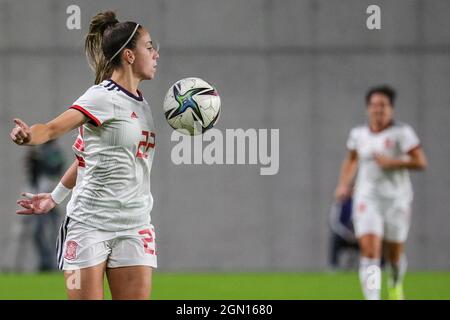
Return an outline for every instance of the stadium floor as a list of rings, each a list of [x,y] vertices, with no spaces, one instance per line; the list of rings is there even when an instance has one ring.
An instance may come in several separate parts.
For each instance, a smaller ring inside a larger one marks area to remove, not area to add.
[[[152,299],[159,299],[316,299],[362,299],[356,272],[340,273],[173,273],[159,272],[154,274]],[[0,299],[66,299],[63,278],[61,273],[47,273],[45,274],[0,274]],[[450,299],[450,270],[440,272],[412,272],[407,274],[405,281],[405,294],[407,299]],[[387,294],[383,289],[383,299]],[[108,290],[105,297],[110,298]],[[384,278],[383,285],[386,283]]]

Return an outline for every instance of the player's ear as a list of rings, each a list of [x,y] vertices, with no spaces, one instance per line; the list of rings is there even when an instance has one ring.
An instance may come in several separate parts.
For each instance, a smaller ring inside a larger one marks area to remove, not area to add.
[[[133,64],[134,60],[135,60],[135,56],[132,50],[127,48],[124,51],[123,55],[124,59],[127,64]]]

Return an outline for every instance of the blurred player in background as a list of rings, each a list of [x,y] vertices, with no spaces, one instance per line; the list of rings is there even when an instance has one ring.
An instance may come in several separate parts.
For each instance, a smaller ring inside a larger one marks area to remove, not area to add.
[[[54,140],[53,140],[30,150],[27,154],[26,159],[26,165],[29,183],[34,193],[44,193],[51,192],[55,184],[58,180],[63,172],[64,164],[64,160],[63,153]],[[38,266],[39,271],[48,271],[56,268],[55,259],[54,260],[55,252],[54,243],[56,240],[57,235],[56,231],[59,218],[59,212],[57,208],[53,208],[49,215],[42,215],[31,221],[32,227],[33,243],[36,247],[39,259]]]
[[[85,47],[96,74],[95,85],[89,88],[68,110],[46,124],[37,124],[30,127],[19,119],[15,119],[16,126],[11,133],[12,140],[19,145],[39,145],[56,138],[78,127],[79,134],[73,148],[77,158],[51,194],[27,195],[32,198],[17,201],[25,209],[17,212],[23,214],[41,214],[48,211],[63,200],[73,187],[72,197],[67,206],[67,216],[61,227],[58,242],[58,266],[65,271],[66,284],[73,278],[74,270],[79,271],[80,286],[66,286],[69,299],[103,299],[103,280],[106,273],[113,299],[148,299],[150,293],[152,268],[157,267],[154,227],[151,223],[150,213],[154,204],[150,189],[150,176],[155,144],[155,129],[150,108],[138,88],[141,80],[150,80],[155,77],[157,61],[159,57],[158,49],[151,40],[149,32],[136,22],[119,22],[112,11],[96,14],[91,21]]]
[[[331,234],[330,235],[329,261],[330,265],[333,270],[342,269],[352,269],[357,262],[359,251],[359,247],[354,232],[352,217],[352,198],[350,195],[348,198],[342,201],[335,201],[332,205],[330,212],[329,222]],[[346,256],[346,260],[342,259]]]
[[[371,300],[380,300],[381,278],[380,271],[380,260],[384,247],[386,263],[391,268],[388,283],[389,299],[404,299],[402,283],[407,264],[404,252],[404,243],[407,239],[410,223],[411,205],[413,198],[413,192],[408,170],[424,169],[427,164],[426,158],[416,134],[409,125],[394,121],[393,117],[394,105],[396,94],[394,90],[387,86],[380,86],[369,90],[366,96],[368,123],[352,129],[347,142],[348,153],[342,165],[340,177],[335,193],[335,197],[338,201],[342,201],[348,197],[351,191],[351,185],[357,171],[353,202],[353,221],[361,252],[359,274],[362,288],[365,298]]]

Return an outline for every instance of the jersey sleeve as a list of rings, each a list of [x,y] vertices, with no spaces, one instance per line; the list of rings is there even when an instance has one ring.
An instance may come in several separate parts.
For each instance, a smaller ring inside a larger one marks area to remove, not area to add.
[[[114,115],[113,110],[114,110],[108,91],[104,87],[96,85],[90,88],[80,97],[73,103],[70,109],[74,109],[79,111],[89,118],[91,123],[96,126],[100,126],[106,121],[112,119]]]
[[[407,125],[405,125],[402,131],[402,133],[399,140],[400,148],[402,152],[407,153],[420,145],[420,141],[413,128]]]
[[[353,151],[357,149],[357,130],[358,129],[354,128],[350,131],[347,141],[346,146],[348,150]]]

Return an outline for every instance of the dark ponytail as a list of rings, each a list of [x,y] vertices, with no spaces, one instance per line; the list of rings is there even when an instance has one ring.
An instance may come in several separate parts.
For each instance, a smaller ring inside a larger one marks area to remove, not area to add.
[[[86,37],[85,42],[85,50],[90,66],[95,72],[95,84],[99,83],[105,79],[111,76],[112,70],[110,65],[103,54],[102,45],[103,34],[105,30],[119,23],[114,12],[110,11],[106,11],[98,14],[92,18],[89,28],[89,32]]]
[[[110,61],[113,56],[129,38],[137,24],[134,22],[124,22],[120,23],[117,19],[115,13],[111,11],[105,11],[98,14],[92,18],[89,28],[89,32],[86,37],[85,42],[85,50],[90,66],[95,72],[95,85],[112,76],[112,71],[121,64],[121,55],[118,54]],[[138,30],[132,38],[124,48],[134,49],[136,45],[136,41],[138,37],[141,26],[139,26]]]

